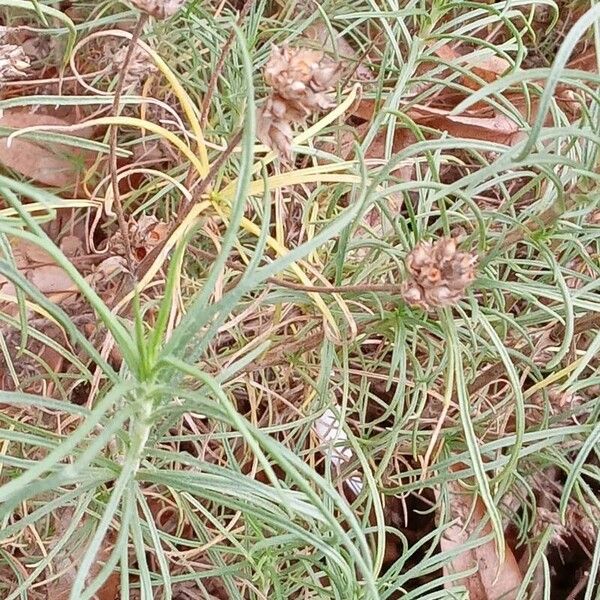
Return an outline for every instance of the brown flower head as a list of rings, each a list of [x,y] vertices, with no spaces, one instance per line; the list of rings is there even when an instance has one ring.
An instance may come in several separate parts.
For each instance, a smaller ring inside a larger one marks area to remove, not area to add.
[[[22,46],[11,44],[2,44],[0,47],[0,80],[6,80],[19,78],[25,76],[25,70],[29,68],[30,64],[30,59],[25,52]]]
[[[133,253],[133,257],[134,262],[139,262],[156,246],[163,241],[168,232],[168,228],[167,224],[158,220],[154,215],[143,215],[136,219],[131,217],[127,225],[129,237],[129,244]],[[123,257],[126,255],[126,245],[119,230],[110,238],[107,249],[111,254]]]
[[[466,289],[474,281],[477,256],[471,252],[458,252],[456,248],[456,240],[452,238],[443,238],[436,242],[420,242],[408,255],[406,261],[410,276],[403,285],[402,296],[407,303],[413,306],[419,306],[427,310],[456,304],[464,294]]]
[[[587,218],[587,222],[594,225],[600,225],[600,209],[598,209],[593,211],[589,214]]]
[[[320,51],[302,48],[278,47],[274,45],[272,49],[271,56],[264,70],[264,80],[282,100],[286,110],[286,116],[293,121],[298,121],[315,112],[329,108],[334,105],[332,96],[326,92],[334,87],[339,77],[340,65]]]
[[[158,19],[166,19],[171,17],[184,5],[187,0],[131,0],[131,3],[137,8]]]
[[[307,117],[313,114],[332,107],[335,103],[333,97],[328,91],[334,87],[339,77],[340,65],[326,56],[323,52],[304,48],[294,48],[273,46],[270,58],[264,69],[264,80],[272,91],[257,116],[257,137],[265,144],[277,151],[285,162],[290,162],[292,157],[291,142],[293,135],[291,124],[304,122]]]
[[[260,141],[277,152],[285,163],[290,163],[292,159],[292,148],[291,143],[293,136],[293,131],[289,121],[279,116],[281,103],[275,98],[269,97],[266,103],[259,111],[257,118],[257,136]]]
[[[553,526],[553,535],[550,540],[551,544],[557,547],[570,547],[568,540],[577,535],[585,543],[591,543],[595,542],[598,534],[598,523],[600,520],[600,512],[593,506],[588,506],[588,512],[584,511],[576,502],[570,502],[566,510],[564,526],[561,522],[559,512],[539,507],[537,509],[536,519],[533,524],[533,533],[537,535],[541,534],[549,526]]]

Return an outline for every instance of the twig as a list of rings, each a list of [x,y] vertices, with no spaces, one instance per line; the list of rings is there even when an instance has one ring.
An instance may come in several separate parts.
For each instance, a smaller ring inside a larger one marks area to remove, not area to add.
[[[212,98],[216,89],[218,79],[222,72],[225,60],[233,44],[235,37],[235,30],[232,28],[222,49],[214,70],[209,81],[206,94],[203,103],[200,121],[202,129],[206,126]],[[239,26],[249,11],[255,0],[246,0],[235,24]]]
[[[286,340],[274,346],[259,360],[251,363],[244,368],[242,372],[246,373],[273,367],[290,362],[290,355],[301,352],[307,352],[316,348],[322,343],[325,337],[325,329],[320,325],[316,332],[302,339],[296,340],[291,342]],[[378,317],[357,324],[356,336],[362,334],[371,326],[379,321]]]
[[[123,240],[125,248],[126,258],[130,272],[134,274],[134,266],[132,250],[126,221],[120,196],[118,176],[118,166],[116,153],[118,141],[118,125],[113,125],[110,130],[110,136],[109,143],[110,147],[109,156],[109,166],[114,207],[119,227]],[[122,67],[119,73],[113,99],[112,110],[114,116],[118,116],[120,112],[120,102],[123,91],[125,79],[128,71],[137,42],[140,37],[147,18],[146,13],[141,13],[139,17],[132,35]]]
[[[369,292],[392,293],[400,292],[402,287],[401,284],[366,284],[331,286],[315,286],[298,284],[273,277],[267,277],[266,282],[276,286],[282,287],[298,291],[303,291],[311,293],[324,293],[328,294],[343,293],[365,293]],[[204,259],[212,261],[217,259],[219,255],[200,249],[195,248],[190,250],[194,254]],[[239,262],[231,260],[226,260],[225,264],[232,269],[241,272],[245,271],[245,265]],[[240,279],[236,279],[227,286],[227,290],[235,287]]]
[[[193,184],[189,177],[190,173],[188,171],[188,176],[185,185],[188,190],[192,192],[195,198],[199,198],[206,190],[208,186],[214,179],[218,171],[233,152],[240,141],[244,132],[240,129],[233,137],[224,151],[220,154],[212,165],[206,177],[202,180]],[[192,203],[186,199],[182,199],[181,207],[178,216],[178,221],[177,226],[185,218],[191,209]],[[179,216],[183,213],[183,217]],[[194,169],[190,167],[191,171]]]
[[[402,288],[402,284],[362,284],[352,285],[330,286],[310,286],[298,284],[271,277],[266,280],[270,283],[278,286],[295,290],[316,293],[325,293],[329,294],[342,293],[366,293],[370,292],[389,293],[399,293]]]

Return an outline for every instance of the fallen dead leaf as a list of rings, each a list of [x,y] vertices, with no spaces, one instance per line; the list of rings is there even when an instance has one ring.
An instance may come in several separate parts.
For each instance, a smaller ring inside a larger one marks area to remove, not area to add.
[[[417,142],[415,135],[408,129],[403,127],[399,127],[395,129],[392,145],[392,155],[396,154]],[[376,136],[365,153],[365,158],[381,159],[385,159],[385,152],[387,132],[382,129]],[[392,173],[400,179],[407,181],[412,179],[414,175],[414,163],[400,163],[397,168]]]
[[[8,241],[11,247],[15,267],[30,284],[47,297],[52,303],[60,305],[72,315],[82,316],[82,304],[78,289],[67,273],[40,247],[22,239],[9,237]],[[0,374],[4,377],[1,382],[3,387],[8,383],[34,393],[43,393],[50,396],[54,388],[53,380],[47,378],[47,373],[61,373],[66,364],[63,355],[45,343],[30,336],[26,348],[28,355],[20,355],[16,352],[20,343],[20,333],[17,328],[6,332],[10,354],[19,380],[14,382],[12,377],[6,379],[7,373],[0,366]],[[0,308],[5,314],[16,315],[18,311],[15,285],[5,277],[0,275]],[[28,318],[36,322],[34,328],[60,344],[68,343],[63,330],[50,320],[43,319],[32,310],[27,310]],[[73,236],[65,236],[61,242],[61,247],[68,257],[74,257],[81,249],[81,241]]]
[[[488,83],[495,81],[509,70],[511,65],[508,61],[496,55],[490,56],[474,56],[474,53],[465,54],[449,45],[445,45],[435,50],[435,54],[440,58],[449,62],[455,61],[463,65],[468,70]],[[465,75],[461,75],[460,80],[465,86],[475,90],[480,88],[481,84],[473,78]]]
[[[454,117],[443,119],[466,95],[461,92],[447,87],[435,95],[433,106],[425,106],[419,105],[408,112],[417,123],[427,120],[441,125],[440,129],[461,137],[480,139],[482,132],[493,131],[494,141],[507,142],[503,141],[517,132],[517,126],[503,115],[484,117],[478,114],[479,110],[487,111],[488,107],[482,101],[473,107],[475,114]],[[473,52],[465,54],[447,44],[433,51],[435,55],[449,63],[455,62],[488,83],[495,81],[510,69],[510,63],[499,56],[474,56]],[[352,116],[370,121],[381,108],[381,104],[369,99],[359,99],[351,109]],[[462,73],[459,79],[464,86],[474,90],[481,88],[481,83],[468,75]],[[417,74],[423,76],[434,66],[434,62],[425,57],[417,69]],[[424,83],[411,90],[407,97],[420,93],[432,84]],[[445,74],[450,75],[451,71],[447,69]],[[501,140],[496,139],[501,132]]]
[[[16,390],[51,397],[56,383],[48,376],[49,373],[57,374],[62,372],[65,365],[64,357],[56,350],[30,335],[27,340],[26,351],[21,354],[21,331],[17,328],[5,328],[3,332],[8,350],[7,354],[0,357],[0,389],[9,391]],[[60,328],[54,325],[50,321],[39,319],[36,329],[41,331],[51,339],[59,343],[66,342],[64,334]],[[7,369],[9,356],[14,370]]]
[[[382,238],[392,232],[393,226],[381,213],[380,207],[374,206],[364,217],[363,222],[374,232]],[[417,142],[414,134],[407,128],[400,127],[395,130],[392,145],[392,154],[394,155]],[[383,129],[377,135],[365,153],[365,158],[372,159],[385,159],[386,140],[387,132]],[[409,181],[414,178],[415,170],[414,163],[410,161],[398,164],[398,167],[390,174],[403,181]],[[399,214],[403,205],[403,194],[393,192],[387,195],[387,207],[390,213],[394,215]],[[362,227],[355,233],[361,236]]]
[[[568,69],[576,69],[596,73],[599,65],[599,60],[596,54],[595,48],[591,47],[581,54],[574,57],[568,64]]]
[[[91,154],[74,147],[60,144],[44,145],[17,137],[9,141],[6,137],[0,140],[0,163],[6,167],[16,171],[27,177],[46,185],[53,187],[73,187],[77,180],[78,171],[77,162]],[[0,127],[19,129],[36,126],[64,126],[70,124],[67,120],[48,115],[27,112],[19,110],[5,112],[0,119]],[[83,130],[78,132],[79,137],[85,137],[90,135],[90,130]]]
[[[62,238],[60,242],[60,248],[63,253],[68,256],[76,256],[83,253],[84,249],[84,245],[82,240],[80,237],[73,235],[67,235]]]
[[[468,591],[470,600],[514,600],[523,579],[516,560],[509,546],[505,544],[505,560],[501,563],[497,551],[495,541],[491,540],[472,549],[464,551],[450,561],[444,568],[445,575],[463,572],[478,567],[476,572],[449,585],[463,585]],[[489,522],[481,526],[486,519],[486,510],[480,498],[465,492],[457,482],[449,483],[450,493],[450,513],[456,523],[446,530],[441,540],[441,551],[451,551],[467,543],[474,534],[480,537],[487,536],[492,532]]]
[[[370,123],[364,123],[354,127],[354,132],[347,131],[343,134],[339,146],[339,154],[345,160],[351,158],[353,154],[355,141],[364,139],[370,127]],[[393,155],[408,147],[412,144],[416,143],[416,139],[413,133],[409,129],[402,127],[397,127],[394,133],[391,150]],[[375,137],[365,152],[365,158],[370,159],[380,159],[384,160],[386,156],[387,131],[382,130]],[[414,172],[414,165],[411,163],[401,163],[393,172],[394,175],[403,180],[408,180],[412,179]],[[329,152],[337,152],[337,145],[330,143],[323,145],[323,149]]]
[[[37,245],[20,239],[11,239],[11,244],[16,267],[29,282],[57,305],[77,295],[79,290],[66,272],[54,262],[52,258]],[[11,297],[16,297],[15,287],[6,277],[0,276],[0,294]],[[3,309],[14,313],[17,309],[16,304],[9,301],[4,303]]]
[[[486,56],[474,58],[472,60],[465,57],[467,60],[467,64],[471,66],[473,72],[489,83],[493,82],[508,72],[511,66],[507,60],[495,55],[493,56]],[[476,88],[480,87],[474,81]]]
[[[454,137],[489,141],[508,145],[512,145],[521,140],[524,134],[519,131],[519,125],[504,115],[498,114],[492,117],[483,117],[463,115],[451,116],[450,111],[422,106],[414,106],[408,111],[408,115],[417,123],[441,131],[447,132]]]
[[[382,107],[382,103],[371,99],[366,99],[359,97],[352,106],[349,111],[351,115],[365,121],[370,121],[374,116]]]

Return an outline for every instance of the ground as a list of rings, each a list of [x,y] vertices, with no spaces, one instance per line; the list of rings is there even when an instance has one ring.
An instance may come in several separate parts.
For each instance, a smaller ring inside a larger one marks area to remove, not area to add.
[[[590,1],[492,2],[345,0],[140,0],[105,2],[0,1],[0,517],[0,598],[7,600],[321,598],[433,598],[589,600],[599,593],[600,296],[599,77],[600,9]]]

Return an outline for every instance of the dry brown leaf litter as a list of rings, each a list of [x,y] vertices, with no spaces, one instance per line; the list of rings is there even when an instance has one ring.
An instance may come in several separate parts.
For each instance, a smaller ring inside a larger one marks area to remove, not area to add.
[[[43,250],[35,244],[18,239],[9,239],[16,268],[33,286],[65,311],[91,341],[98,330],[88,306],[82,298],[78,288],[66,272]],[[0,330],[8,348],[8,354],[0,354],[0,389],[11,390],[19,389],[52,397],[55,389],[51,375],[62,373],[70,368],[69,362],[46,342],[30,335],[24,352],[20,352],[21,335],[18,328],[3,326]],[[85,279],[108,305],[112,305],[124,282],[130,276],[124,256],[125,249],[119,231],[108,238],[107,248],[99,256],[85,255],[83,240],[75,235],[65,235],[60,240],[59,245],[64,254],[75,264]],[[127,225],[136,264],[167,235],[167,225],[152,215],[143,215],[137,219],[131,218]],[[33,311],[28,311],[28,323],[36,332],[60,344],[68,343],[61,328],[50,320],[38,317]],[[5,277],[0,277],[0,305],[4,313],[16,317],[18,310],[15,285]],[[121,360],[110,356],[117,365]]]
[[[473,252],[458,252],[456,245],[456,240],[452,238],[443,238],[435,242],[427,241],[419,243],[408,255],[406,261],[409,277],[403,285],[402,296],[409,305],[422,307],[427,310],[449,306],[457,303],[464,295],[466,290],[474,280],[477,257]]]
[[[44,185],[63,188],[72,187],[76,184],[82,164],[91,158],[92,154],[79,148],[55,143],[43,143],[31,138],[17,137],[0,139],[0,164]],[[46,126],[50,130],[57,126],[62,127],[72,124],[69,120],[45,114],[28,112],[20,109],[7,111],[0,117],[0,127],[14,128],[18,130],[30,127],[40,128],[42,132]],[[77,131],[78,137],[89,137],[92,132],[88,129]],[[75,113],[72,120],[76,119]]]
[[[599,210],[595,210],[590,213],[587,218],[588,222],[594,225],[600,225],[600,208]]]
[[[64,270],[54,262],[50,256],[38,246],[30,242],[18,239],[11,240],[12,252],[15,266],[24,277],[38,290],[48,297],[52,302],[59,304],[79,293],[78,288]],[[16,292],[14,284],[4,277],[0,275],[0,293],[2,297],[1,307],[3,312],[16,314],[17,306],[15,302]]]
[[[584,543],[589,544],[595,543],[597,537],[600,520],[600,511],[595,507],[591,505],[587,507],[591,514],[591,518],[581,507],[574,502],[570,502],[566,511],[564,524],[561,520],[558,511],[543,507],[537,507],[533,529],[533,535],[541,535],[549,526],[554,529],[549,543],[560,548],[567,549],[571,547],[571,541],[574,536],[579,536]]]
[[[0,82],[3,80],[9,80],[21,78],[26,76],[26,72],[31,63],[29,56],[25,52],[22,46],[11,44],[2,44],[0,47]]]
[[[87,549],[85,542],[70,543],[58,553],[53,562],[53,572],[61,575],[48,584],[47,589],[48,600],[69,600],[73,584],[78,573],[79,566]],[[94,595],[94,600],[116,600],[119,596],[120,581],[118,573],[114,571]],[[106,538],[102,544],[95,561],[86,578],[86,584],[90,584],[99,573],[104,563],[109,559],[113,549],[111,544]],[[73,510],[69,508],[64,508],[55,517],[57,524],[55,535],[55,539],[58,543],[70,524],[73,514]],[[83,521],[80,525],[80,529],[84,529],[86,525]]]
[[[460,80],[465,86],[475,90],[480,88],[481,84],[473,77],[468,75],[472,74],[484,80],[484,82],[491,83],[509,71],[511,65],[507,60],[494,54],[482,55],[474,52],[470,49],[459,46],[455,47],[449,45],[445,45],[435,50],[435,54],[440,58],[451,63],[463,64],[467,69],[467,73],[460,76]]]
[[[318,20],[307,28],[304,34],[306,38],[318,47],[329,53],[339,57],[344,64],[344,71],[349,71],[353,79],[363,82],[370,82],[376,79],[375,75],[371,69],[365,65],[354,49],[344,36],[338,33],[332,40],[331,31],[326,23],[322,20]]]
[[[108,267],[112,264],[114,264],[119,261],[120,256],[114,256],[109,258],[105,264],[106,269],[98,269],[98,280],[103,280],[103,271],[109,271]],[[430,120],[428,124],[431,125],[435,125],[434,121],[435,115],[427,115]],[[457,127],[456,131],[460,132],[459,127],[464,125],[466,123],[461,123],[460,121],[456,121],[456,125]],[[290,124],[286,123],[289,127],[290,135],[291,140],[291,135],[292,129]],[[485,128],[488,124],[480,131],[485,134]],[[478,132],[474,130],[474,136]],[[116,245],[115,246],[114,251],[117,252]],[[443,122],[441,127],[443,129]],[[145,77],[145,74],[142,75]]]
[[[133,257],[134,262],[139,262],[155,247],[165,239],[168,233],[168,226],[165,222],[161,221],[153,215],[141,215],[138,219],[130,218],[127,226],[130,244],[133,253]],[[117,231],[109,240],[107,250],[111,254],[121,257],[125,256],[125,244],[121,232]]]
[[[532,426],[538,424],[543,420],[544,414],[547,410],[550,417],[565,416],[564,421],[568,422],[568,413],[578,408],[586,400],[583,396],[574,392],[561,390],[559,386],[553,385],[548,388],[545,395],[541,391],[535,393],[529,400],[525,410],[525,415],[528,423]]]
[[[340,65],[322,52],[310,49],[300,48],[280,47],[273,45],[270,58],[264,69],[264,81],[270,89],[270,94],[258,114],[257,127],[257,136],[265,144],[278,152],[285,162],[291,162],[292,154],[291,143],[293,135],[292,124],[305,122],[308,117],[335,106],[334,98],[331,92],[340,77]]]

